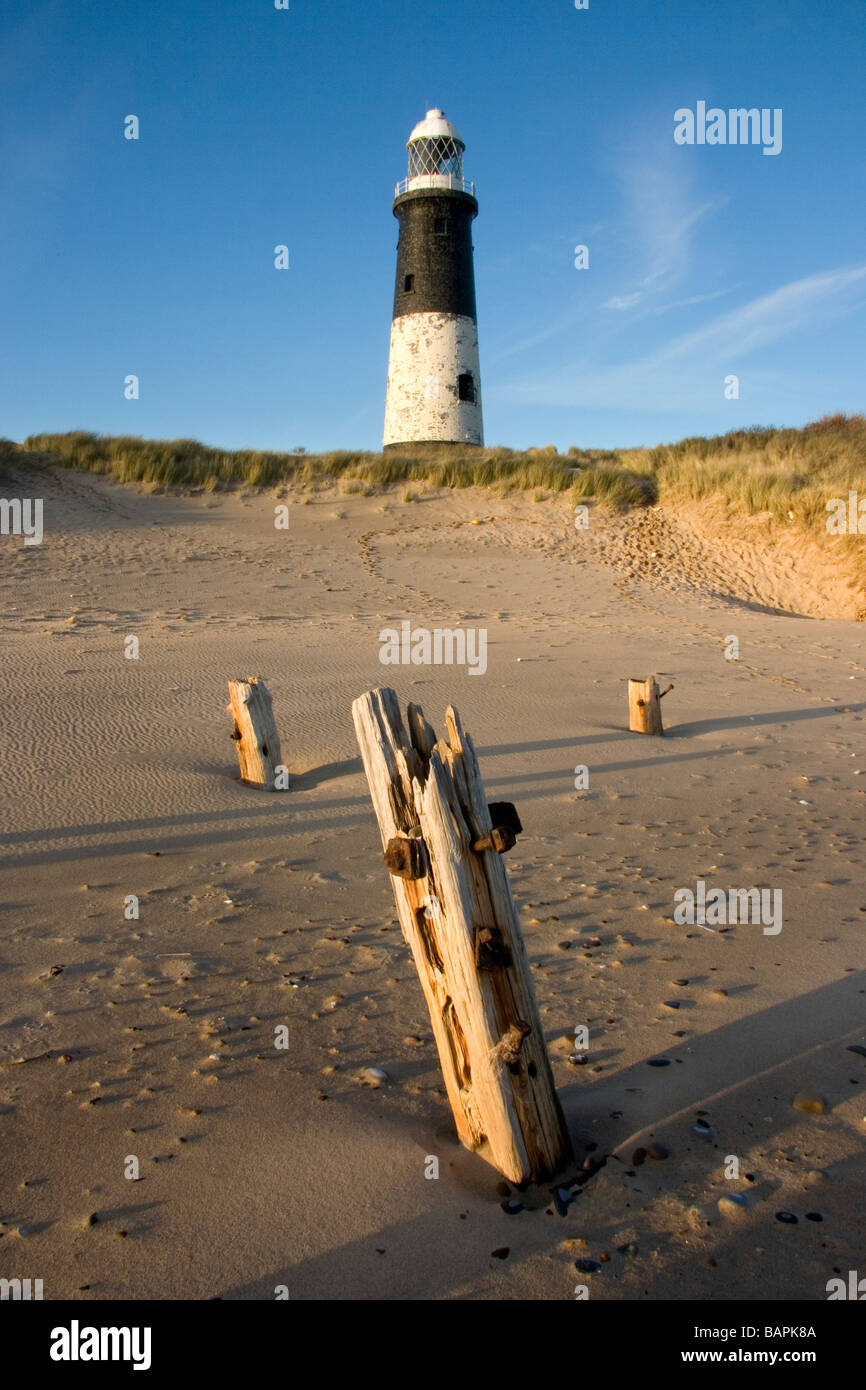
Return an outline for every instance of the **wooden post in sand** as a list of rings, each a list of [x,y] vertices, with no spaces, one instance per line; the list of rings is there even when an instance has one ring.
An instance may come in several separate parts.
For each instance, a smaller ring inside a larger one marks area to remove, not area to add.
[[[447,738],[439,741],[417,705],[408,705],[408,735],[394,690],[377,689],[354,700],[353,718],[403,930],[425,993],[446,1087],[461,1143],[478,1152],[511,1181],[543,1180],[571,1162],[572,1150],[554,1085],[520,926],[501,853],[512,845],[519,822],[512,806],[494,805],[497,824],[493,825],[473,745],[453,707],[446,711]]]
[[[229,681],[230,704],[227,708],[234,719],[234,731],[231,736],[236,741],[242,781],[246,783],[272,790],[276,789],[276,770],[281,764],[280,745],[273,714],[271,697],[261,677],[247,676],[243,680]]]
[[[660,692],[655,677],[644,679],[629,678],[628,685],[630,731],[654,735],[664,735],[660,703],[660,699],[674,687],[671,683],[665,690]]]

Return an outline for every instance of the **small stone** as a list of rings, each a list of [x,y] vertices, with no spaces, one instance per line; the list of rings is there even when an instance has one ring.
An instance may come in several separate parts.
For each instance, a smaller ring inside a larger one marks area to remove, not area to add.
[[[726,989],[719,987],[712,991],[713,995],[721,998],[728,997],[728,992]]]
[[[656,1058],[648,1060],[648,1065],[654,1067],[665,1067],[670,1065],[670,1060],[666,1058]]]
[[[668,1001],[664,1001],[664,1006],[672,1010],[677,1010],[681,1007],[679,1001],[673,1000]]]
[[[804,1090],[795,1094],[793,1101],[793,1107],[800,1111],[809,1113],[822,1114],[826,1108],[826,1103],[822,1097],[810,1091]]]
[[[507,1214],[512,1216],[518,1214],[524,1210],[524,1205],[518,1200],[513,1198],[500,1204],[503,1211]]]
[[[689,978],[681,978],[672,981],[673,985],[680,987],[686,987],[689,983]]]
[[[503,1260],[507,1258],[510,1252],[510,1247],[500,1247],[491,1252],[491,1257]]]
[[[565,951],[572,949],[574,943],[570,940],[564,940],[557,943],[558,949]]]
[[[829,1179],[829,1175],[825,1170],[815,1169],[806,1173],[804,1180],[805,1185],[812,1187],[825,1184]]]
[[[361,1074],[361,1078],[364,1084],[377,1088],[388,1082],[390,1078],[384,1070],[378,1067],[371,1066],[364,1068]]]
[[[579,1272],[591,1274],[596,1273],[601,1271],[602,1265],[597,1261],[587,1258],[582,1258],[575,1261],[575,1266]]]
[[[634,1168],[640,1166],[645,1162],[647,1155],[647,1150],[643,1147],[639,1147],[634,1150],[631,1159],[631,1163]]]
[[[66,1064],[71,1063],[73,1059],[71,1054],[65,1053],[58,1056],[57,1060],[58,1064]]]
[[[566,1188],[558,1187],[553,1190],[554,1204],[555,1208],[559,1216],[563,1217],[567,1216],[569,1207],[573,1199],[571,1194]]]
[[[848,1051],[863,1057],[866,1057],[866,1047],[856,1044],[855,1045],[851,1045],[846,1048]]]
[[[743,1209],[748,1206],[748,1200],[746,1194],[740,1193],[733,1193],[719,1198],[717,1203],[719,1210],[726,1214],[732,1215],[741,1213]]]
[[[798,1224],[798,1217],[793,1213],[786,1211],[780,1211],[776,1213],[776,1219],[785,1224]]]
[[[637,1256],[639,1252],[639,1248],[637,1244],[633,1242],[617,1246],[617,1251],[622,1255],[633,1258]]]
[[[571,1064],[577,1066],[582,1066],[587,1064],[589,1059],[587,1054],[574,1053],[569,1056],[568,1060]]]
[[[92,1227],[97,1224],[99,1219],[97,1213],[91,1213],[87,1219],[87,1226]]]
[[[706,1121],[698,1120],[695,1124],[691,1126],[690,1132],[698,1138],[705,1142],[711,1142],[714,1136],[712,1128]]]
[[[654,1143],[649,1146],[648,1152],[650,1157],[657,1161],[661,1161],[665,1159],[669,1156],[669,1150],[663,1145],[658,1143]]]
[[[823,1222],[823,1217],[822,1213],[816,1211],[813,1211],[805,1213],[805,1219],[814,1222]]]

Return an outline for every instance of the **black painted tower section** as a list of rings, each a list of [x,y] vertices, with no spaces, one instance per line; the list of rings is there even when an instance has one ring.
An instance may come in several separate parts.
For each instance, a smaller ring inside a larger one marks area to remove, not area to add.
[[[424,188],[400,194],[394,201],[393,212],[399,223],[399,233],[393,316],[430,312],[453,314],[476,320],[476,311],[471,224],[478,212],[477,199],[464,192]]]

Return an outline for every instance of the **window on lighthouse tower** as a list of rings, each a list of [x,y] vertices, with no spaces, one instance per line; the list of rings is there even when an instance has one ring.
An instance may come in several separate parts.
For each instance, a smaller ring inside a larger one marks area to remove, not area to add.
[[[475,386],[473,377],[471,373],[463,373],[458,376],[458,400],[474,403],[476,399]]]

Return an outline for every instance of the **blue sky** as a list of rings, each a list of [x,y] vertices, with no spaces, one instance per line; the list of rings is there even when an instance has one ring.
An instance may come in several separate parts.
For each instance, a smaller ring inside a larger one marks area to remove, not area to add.
[[[267,0],[163,0],[118,5],[114,0],[8,0],[0,19],[3,122],[0,131],[0,344],[0,435],[75,429],[192,438],[227,447],[379,448],[381,443],[397,225],[391,212],[394,183],[406,174],[405,140],[428,106],[441,106],[461,131],[481,207],[474,234],[485,436],[488,444],[607,446],[646,444],[754,424],[801,424],[831,411],[863,411],[866,397],[866,19],[861,0],[731,0],[725,5],[682,0],[593,0],[580,12],[571,0],[408,1],[292,0],[286,12]],[[753,145],[676,145],[673,112],[698,103],[783,109],[783,144],[776,157]],[[140,117],[140,140],[122,137],[127,114]],[[124,377],[140,377],[140,400],[124,399]],[[290,247],[290,270],[273,268],[277,244]],[[739,400],[725,399],[725,377],[739,377]],[[589,268],[573,266],[578,243],[589,246]]]

